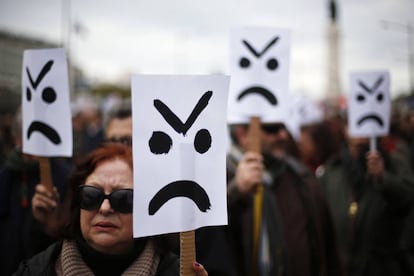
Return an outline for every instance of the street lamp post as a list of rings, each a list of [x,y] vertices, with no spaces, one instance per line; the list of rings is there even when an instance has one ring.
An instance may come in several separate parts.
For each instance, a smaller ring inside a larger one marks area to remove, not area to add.
[[[383,27],[386,29],[391,28],[389,27],[394,27],[394,29],[405,32],[407,35],[408,64],[409,84],[409,91],[413,96],[414,94],[414,60],[413,45],[413,34],[414,32],[413,27],[409,22],[406,24],[396,22],[392,22],[384,20],[381,21]]]
[[[69,83],[71,94],[76,94],[76,73],[74,67],[72,52],[72,27],[73,29],[72,22],[72,0],[62,0],[61,3],[61,41],[62,47],[66,49],[68,67],[69,79]]]

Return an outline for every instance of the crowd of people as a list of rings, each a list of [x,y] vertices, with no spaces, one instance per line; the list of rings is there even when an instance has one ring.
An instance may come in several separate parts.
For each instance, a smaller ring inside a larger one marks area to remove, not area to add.
[[[369,150],[369,139],[348,136],[346,113],[340,113],[311,124],[301,125],[299,136],[294,138],[284,122],[261,124],[261,152],[251,151],[248,124],[228,125],[232,143],[227,155],[227,190],[229,223],[225,226],[200,228],[196,232],[197,261],[193,266],[196,275],[240,276],[261,275],[311,276],[414,275],[414,193],[414,108],[403,102],[393,107],[390,135],[378,138],[376,151]],[[175,234],[146,238],[132,239],[132,114],[130,101],[125,100],[104,113],[99,109],[77,112],[73,115],[74,154],[72,159],[51,158],[52,176],[55,189],[51,192],[40,181],[38,160],[21,152],[21,117],[17,111],[12,127],[13,149],[1,156],[0,181],[0,265],[4,275],[122,275],[179,275],[177,238]]]

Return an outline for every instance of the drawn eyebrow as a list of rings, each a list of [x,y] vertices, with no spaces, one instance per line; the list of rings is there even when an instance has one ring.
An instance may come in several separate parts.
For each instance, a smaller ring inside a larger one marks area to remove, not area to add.
[[[52,61],[54,60],[49,60],[43,67],[37,78],[35,82],[33,82],[33,80],[29,71],[28,67],[26,67],[26,71],[28,75],[30,83],[35,90],[44,77],[50,70],[54,62]]]
[[[383,76],[380,76],[379,78],[374,85],[372,89],[372,91],[376,91],[383,81],[384,80]]]
[[[161,100],[157,99],[154,100],[154,106],[160,113],[163,117],[176,132],[185,135],[189,129],[193,124],[197,118],[207,105],[212,95],[212,91],[206,91],[197,103],[192,112],[185,123],[184,123],[170,110],[168,106],[164,104]]]
[[[366,86],[362,81],[358,81],[359,86],[361,87],[366,91],[370,93],[371,91],[371,89]]]
[[[371,89],[366,86],[363,82],[359,80],[358,82],[359,86],[363,88],[363,89],[369,93],[371,93],[377,90],[379,86],[380,86],[384,79],[383,76],[380,76],[378,80],[375,83]]]
[[[279,37],[275,37],[275,38],[271,40],[265,48],[260,52],[258,52],[250,45],[248,41],[244,40],[242,40],[242,43],[250,50],[252,54],[258,58],[262,56],[270,47],[278,41]]]

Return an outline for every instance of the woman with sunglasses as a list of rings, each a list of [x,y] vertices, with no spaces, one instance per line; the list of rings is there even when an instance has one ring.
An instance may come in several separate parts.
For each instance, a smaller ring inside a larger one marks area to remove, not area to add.
[[[161,276],[179,275],[179,265],[177,256],[172,254],[166,247],[165,237],[156,237],[133,239],[132,224],[133,186],[132,151],[130,147],[112,142],[92,152],[82,163],[78,165],[70,181],[70,195],[64,205],[68,216],[60,216],[62,222],[69,221],[64,228],[63,240],[52,245],[47,249],[29,260],[22,262],[18,270],[14,275],[153,275]],[[198,276],[207,276],[206,272],[202,265],[194,262],[193,267]]]

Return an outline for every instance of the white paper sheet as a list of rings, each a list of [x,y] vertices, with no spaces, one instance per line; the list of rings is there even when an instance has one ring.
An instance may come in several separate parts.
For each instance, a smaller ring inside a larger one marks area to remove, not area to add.
[[[135,75],[132,79],[133,141],[134,165],[134,237],[138,237],[193,230],[202,226],[227,224],[226,169],[226,114],[229,80],[228,76],[177,76]]]
[[[286,101],[289,101],[289,88],[288,83],[289,79],[290,43],[290,35],[289,31],[281,29],[262,27],[245,27],[232,30],[231,34],[230,57],[230,72],[232,77],[229,96],[228,123],[248,123],[252,116],[259,116],[262,122],[270,123],[275,122],[285,122],[288,114]]]
[[[72,156],[73,147],[72,130],[68,75],[66,57],[63,49],[41,49],[39,50],[28,50],[24,51],[22,74],[22,120],[23,152],[34,155],[50,157],[51,156],[64,156],[68,157]]]
[[[349,108],[348,121],[349,134],[353,137],[374,137],[387,135],[389,131],[391,106],[390,83],[389,73],[386,71],[373,71],[371,72],[357,72],[351,73],[350,78]]]

